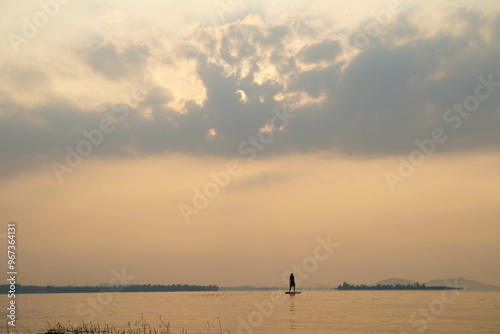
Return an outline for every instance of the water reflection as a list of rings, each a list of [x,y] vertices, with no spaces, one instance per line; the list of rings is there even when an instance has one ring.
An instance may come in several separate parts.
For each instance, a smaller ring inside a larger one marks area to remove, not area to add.
[[[290,296],[289,303],[289,313],[290,321],[289,319],[290,326],[290,330],[295,330],[297,326],[296,325],[296,303],[295,296]]]

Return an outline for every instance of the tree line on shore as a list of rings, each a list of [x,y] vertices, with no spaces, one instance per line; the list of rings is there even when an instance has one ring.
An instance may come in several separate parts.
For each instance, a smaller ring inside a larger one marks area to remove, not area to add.
[[[359,285],[350,284],[344,281],[342,285],[338,285],[337,290],[450,290],[463,289],[457,287],[435,286],[426,286],[425,283],[421,284],[417,282],[413,284],[399,284],[382,285],[380,284],[369,286],[363,284]]]
[[[43,286],[26,285],[16,284],[16,293],[21,294],[52,293],[84,293],[107,292],[158,292],[181,291],[219,291],[219,287],[215,285],[202,286],[200,285],[183,285],[179,284],[169,285],[129,285],[111,286],[113,285],[105,286],[55,286],[51,285]],[[6,293],[8,290],[9,285],[0,285],[0,290]]]

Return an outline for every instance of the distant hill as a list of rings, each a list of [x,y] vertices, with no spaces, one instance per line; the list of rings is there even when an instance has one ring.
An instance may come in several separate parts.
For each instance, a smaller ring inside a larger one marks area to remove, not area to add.
[[[500,291],[500,286],[496,286],[484,284],[476,281],[468,280],[459,276],[458,278],[442,279],[437,279],[426,282],[426,286],[449,286],[450,284],[453,286],[457,285],[462,287],[466,290],[473,291]]]
[[[398,278],[389,278],[375,283],[376,286],[377,284],[384,285],[394,285],[398,284],[405,285],[409,284],[412,285],[416,282],[410,280]]]
[[[444,279],[436,279],[425,282],[426,286],[432,287],[433,286],[453,286],[464,287],[464,290],[475,291],[500,291],[500,286],[496,286],[492,285],[484,284],[480,282],[470,280],[460,277],[456,278]],[[414,284],[415,281],[405,279],[397,278],[389,278],[375,283],[376,286],[377,284],[384,285],[388,285],[403,284],[401,285]]]
[[[407,290],[418,291],[427,290],[425,291],[434,290],[460,290],[464,288],[460,287],[455,287],[450,284],[447,286],[426,286],[425,283],[421,284],[419,283],[403,285],[401,284],[390,284],[382,285],[380,284],[368,286],[363,284],[359,285],[350,284],[345,281],[342,285],[338,285],[337,290],[359,290],[363,291],[372,290],[400,291]]]

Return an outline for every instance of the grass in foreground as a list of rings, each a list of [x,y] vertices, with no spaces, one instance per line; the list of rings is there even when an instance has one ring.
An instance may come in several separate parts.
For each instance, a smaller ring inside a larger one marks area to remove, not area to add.
[[[107,324],[102,325],[90,322],[75,326],[71,324],[65,326],[59,323],[48,324],[47,330],[43,333],[48,334],[172,334],[169,323],[165,323],[160,316],[160,324],[158,328],[153,327],[142,318],[132,326],[129,321],[127,328],[116,328]],[[219,323],[219,333],[223,334],[221,323],[219,318],[217,318]],[[216,327],[208,322],[207,334],[211,330],[209,329]],[[186,330],[182,329],[180,333],[183,334],[189,334]],[[230,333],[228,330],[224,333]]]

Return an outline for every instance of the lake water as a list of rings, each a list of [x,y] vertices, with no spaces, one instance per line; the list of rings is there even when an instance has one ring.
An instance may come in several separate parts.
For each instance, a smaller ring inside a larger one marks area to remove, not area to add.
[[[126,328],[129,321],[132,326],[142,317],[153,327],[158,327],[160,323],[159,316],[168,323],[173,334],[180,333],[183,328],[190,333],[220,333],[219,317],[223,333],[403,333],[500,333],[500,292],[473,292],[433,291],[303,291],[302,295],[288,296],[281,292],[254,292],[184,292],[81,294],[49,294],[17,295],[17,332],[41,333],[49,321],[54,322],[78,324],[89,319],[95,313],[94,322],[111,324],[118,328]],[[0,331],[6,332],[6,325],[4,320]]]

